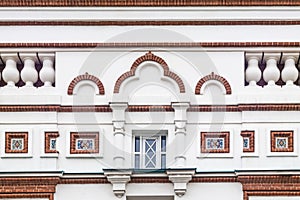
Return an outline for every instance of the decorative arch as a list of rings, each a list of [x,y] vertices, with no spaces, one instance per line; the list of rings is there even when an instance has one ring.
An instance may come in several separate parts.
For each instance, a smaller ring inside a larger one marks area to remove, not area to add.
[[[212,80],[217,81],[224,86],[225,90],[225,91],[227,95],[232,93],[231,87],[228,81],[223,77],[214,73],[213,71],[211,74],[207,75],[199,80],[196,86],[195,90],[195,94],[200,94],[201,89],[205,83]]]
[[[137,69],[140,64],[146,61],[153,61],[159,64],[163,68],[164,72],[164,76],[166,76],[174,80],[177,84],[181,93],[185,93],[185,87],[183,82],[181,78],[175,73],[170,71],[168,66],[166,62],[161,58],[155,55],[150,51],[149,52],[135,60],[130,69],[130,71],[128,71],[122,74],[117,80],[114,87],[114,93],[119,93],[121,85],[125,80],[131,77],[135,76],[135,73]]]
[[[73,79],[69,85],[68,90],[68,95],[73,95],[73,92],[76,85],[80,82],[84,80],[88,80],[93,82],[97,85],[98,89],[100,95],[104,95],[105,93],[104,87],[102,83],[98,78],[94,76],[89,74],[86,72],[85,74],[81,75],[78,76]]]

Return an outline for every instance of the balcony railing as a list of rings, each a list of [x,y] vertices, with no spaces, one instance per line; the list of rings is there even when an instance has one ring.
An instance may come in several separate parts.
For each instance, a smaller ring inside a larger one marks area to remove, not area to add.
[[[19,52],[21,53],[0,53],[0,59],[3,65],[0,65],[1,79],[0,83],[0,87],[51,87],[55,87],[55,72],[54,63],[55,53],[25,53]]]
[[[276,87],[283,86],[293,86],[300,85],[299,80],[299,68],[297,67],[299,63],[299,53],[268,53],[263,52],[259,53],[246,53],[245,76],[245,86],[259,86],[263,87],[270,86]]]

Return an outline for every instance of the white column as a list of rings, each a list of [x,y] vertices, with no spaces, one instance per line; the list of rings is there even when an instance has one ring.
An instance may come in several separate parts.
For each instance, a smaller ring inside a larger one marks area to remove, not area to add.
[[[266,66],[266,67],[263,73],[263,77],[265,81],[266,81],[268,86],[275,86],[275,82],[276,82],[279,80],[280,76],[280,71],[277,66],[277,63],[280,57],[280,53],[275,53],[273,54],[265,54]]]
[[[36,54],[20,54],[21,59],[23,60],[24,66],[21,72],[21,77],[24,82],[26,87],[33,87],[33,85],[38,79],[38,73],[35,67],[35,62],[37,61]]]
[[[18,59],[17,54],[1,54],[2,59],[5,61],[5,67],[2,73],[3,79],[7,84],[8,87],[15,87],[15,85],[19,80],[19,72],[17,68],[17,61]]]
[[[40,71],[40,78],[43,83],[44,83],[44,87],[52,87],[52,85],[55,81],[55,77],[54,62],[54,54],[39,54],[40,59],[43,61],[43,65]]]
[[[115,168],[124,168],[125,154],[124,145],[125,129],[124,124],[125,126],[125,111],[127,107],[127,103],[111,103],[110,106],[112,109],[113,119],[112,119],[114,131],[114,150],[115,148],[113,155],[114,164]]]
[[[174,108],[175,114],[174,120],[175,126],[175,146],[176,144],[175,166],[178,168],[185,167],[186,156],[185,155],[185,147],[186,149],[185,142],[186,134],[187,114],[187,110],[189,106],[189,104],[187,103],[173,103],[172,106]]]
[[[257,86],[257,82],[261,79],[262,73],[260,68],[259,67],[259,63],[261,59],[262,55],[258,53],[248,53],[247,52],[246,57],[248,64],[248,66],[245,72],[246,77],[245,75],[246,80],[249,84],[249,86]]]
[[[295,84],[294,83],[298,78],[298,71],[295,64],[296,60],[297,59],[299,54],[295,53],[284,53],[283,58],[284,64],[284,68],[283,68],[281,76],[282,76],[282,80],[286,83],[286,86],[290,86]]]

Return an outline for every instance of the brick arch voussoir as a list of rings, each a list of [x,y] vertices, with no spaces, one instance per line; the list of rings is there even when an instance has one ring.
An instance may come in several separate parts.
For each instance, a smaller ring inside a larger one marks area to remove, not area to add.
[[[207,75],[199,80],[196,86],[195,90],[195,94],[198,95],[199,95],[202,87],[207,81],[214,80],[219,81],[224,87],[227,95],[232,94],[232,90],[230,85],[228,81],[223,77],[214,73],[213,71],[211,74]]]
[[[100,95],[104,95],[105,94],[105,90],[103,85],[101,81],[95,76],[91,75],[87,73],[86,73],[82,75],[80,75],[74,78],[71,82],[68,87],[68,95],[73,95],[74,89],[75,87],[79,82],[84,80],[88,80],[93,82],[97,85],[98,89]]]
[[[128,78],[129,78],[135,75],[136,70],[140,65],[141,64],[146,61],[152,61],[158,63],[162,67],[164,72],[164,76],[166,76],[174,80],[177,84],[181,93],[185,93],[185,86],[181,78],[175,73],[170,71],[168,65],[165,61],[165,60],[155,55],[150,51],[149,52],[142,56],[136,59],[133,63],[130,69],[130,71],[128,71],[121,75],[117,80],[114,87],[114,93],[119,93],[120,91],[121,84]]]

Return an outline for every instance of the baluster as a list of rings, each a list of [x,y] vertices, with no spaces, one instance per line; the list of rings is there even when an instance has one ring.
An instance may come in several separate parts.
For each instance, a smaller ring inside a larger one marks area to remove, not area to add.
[[[52,85],[55,81],[55,72],[53,64],[54,62],[54,54],[39,54],[40,59],[43,61],[43,65],[40,71],[40,78],[43,83],[44,83],[44,87],[51,87]]]
[[[296,53],[287,53],[283,55],[283,59],[285,63],[282,72],[281,77],[282,75],[282,79],[286,84],[288,86],[296,85],[294,83],[298,78],[298,71],[295,65],[295,62],[298,57],[298,54]]]
[[[277,66],[277,61],[279,60],[280,54],[265,54],[266,66],[266,67],[263,73],[263,77],[266,82],[267,82],[267,86],[275,86],[275,83],[279,80],[280,76],[280,71]]]
[[[35,67],[35,62],[37,62],[36,54],[20,54],[20,56],[24,63],[24,66],[21,72],[21,77],[24,82],[26,87],[33,87],[33,84],[37,82],[38,78],[38,73]]]
[[[247,60],[248,64],[248,66],[245,72],[246,78],[246,80],[249,84],[249,86],[257,86],[257,82],[261,79],[262,74],[261,69],[260,69],[258,64],[261,59],[261,54],[255,53],[250,53],[246,55]]]
[[[17,54],[1,54],[2,59],[5,61],[5,67],[2,73],[3,79],[7,84],[8,87],[15,87],[15,85],[19,80],[19,72],[17,68],[17,62],[16,62],[18,59]]]

